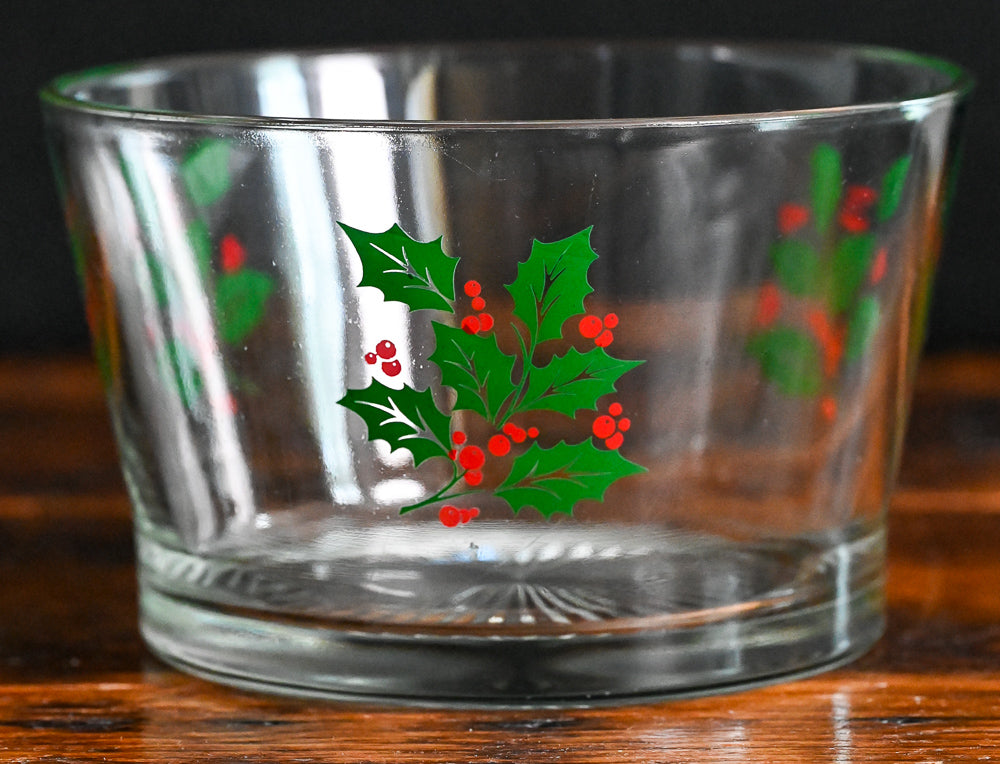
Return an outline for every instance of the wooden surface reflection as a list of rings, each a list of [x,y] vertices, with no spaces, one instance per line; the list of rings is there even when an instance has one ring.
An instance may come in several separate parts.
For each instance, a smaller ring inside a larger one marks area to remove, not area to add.
[[[901,482],[890,517],[889,632],[873,651],[851,666],[812,678],[732,695],[611,709],[552,711],[419,711],[272,698],[219,687],[169,669],[144,652],[137,631],[129,514],[96,375],[88,359],[0,360],[0,761],[488,762],[900,762],[985,761],[1000,757],[1000,540],[1000,356],[948,356],[928,359],[922,367]]]

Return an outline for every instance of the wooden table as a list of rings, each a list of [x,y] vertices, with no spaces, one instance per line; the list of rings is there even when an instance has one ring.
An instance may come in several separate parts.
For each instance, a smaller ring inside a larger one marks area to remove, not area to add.
[[[929,357],[922,366],[901,482],[891,513],[888,634],[872,652],[849,667],[804,680],[726,696],[608,709],[553,711],[424,711],[273,698],[217,686],[167,668],[144,650],[137,632],[129,513],[96,375],[88,359],[0,359],[0,761],[397,762],[927,762],[1000,760],[1000,356]]]

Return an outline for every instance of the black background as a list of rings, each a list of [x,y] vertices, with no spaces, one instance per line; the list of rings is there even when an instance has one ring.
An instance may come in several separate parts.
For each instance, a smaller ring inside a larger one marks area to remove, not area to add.
[[[996,252],[1000,229],[1000,129],[1000,0],[706,0],[622,2],[607,0],[484,2],[266,0],[174,0],[157,4],[116,0],[8,0],[0,17],[2,148],[0,152],[0,353],[35,352],[86,345],[86,332],[70,256],[43,143],[36,90],[47,79],[62,72],[146,56],[205,50],[371,44],[413,41],[589,37],[680,37],[844,41],[889,45],[944,56],[971,69],[978,83],[968,114],[964,160],[952,211],[931,319],[930,348],[1000,347],[1000,259]]]

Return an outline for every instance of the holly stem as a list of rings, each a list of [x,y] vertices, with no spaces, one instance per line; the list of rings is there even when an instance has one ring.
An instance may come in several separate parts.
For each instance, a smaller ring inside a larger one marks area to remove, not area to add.
[[[518,412],[530,372],[534,368],[532,361],[537,345],[537,343],[533,337],[530,351],[526,346],[524,339],[520,331],[515,331],[520,348],[523,362],[521,377],[516,389],[509,399],[510,404],[503,416],[498,418],[496,425],[499,430],[511,417]]]
[[[462,473],[458,474],[447,484],[433,495],[418,503],[406,506],[400,509],[400,515],[405,514],[412,511],[447,499],[456,498],[470,494],[477,493],[477,489],[461,491],[451,494],[447,493],[465,474],[464,470]]]

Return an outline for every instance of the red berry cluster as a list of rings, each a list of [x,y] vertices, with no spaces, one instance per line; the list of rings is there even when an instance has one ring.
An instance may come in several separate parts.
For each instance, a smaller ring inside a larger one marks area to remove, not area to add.
[[[838,215],[838,220],[842,228],[849,233],[862,233],[868,230],[870,225],[869,214],[879,195],[872,187],[861,185],[852,185],[847,187]],[[795,203],[787,203],[780,206],[778,212],[778,229],[783,236],[794,233],[806,225],[810,219],[810,211],[806,206]]]
[[[490,438],[487,447],[491,454],[498,457],[503,456],[510,452],[511,448],[511,440],[515,443],[522,443],[528,438],[537,438],[539,433],[538,428],[533,426],[526,429],[520,427],[512,422],[508,422],[502,428],[503,434],[497,434]]]
[[[478,507],[464,508],[459,508],[452,505],[443,505],[439,512],[439,519],[442,524],[447,527],[455,527],[460,524],[465,524],[479,515],[480,511]]]
[[[614,338],[612,330],[619,324],[619,317],[613,312],[605,315],[603,320],[596,315],[588,314],[579,321],[579,332],[584,338],[593,339],[597,347],[606,347],[610,345]]]
[[[631,425],[631,419],[621,416],[623,409],[620,403],[614,402],[609,406],[608,414],[598,416],[593,422],[592,431],[595,437],[603,440],[606,447],[612,450],[618,449],[624,443],[624,433],[628,431]]]
[[[374,352],[367,352],[364,357],[367,364],[374,365],[382,358],[381,368],[384,373],[391,377],[397,376],[401,371],[401,364],[396,358],[396,347],[390,340],[382,340],[376,347]]]
[[[466,433],[457,430],[452,436],[452,441],[455,447],[448,454],[450,459],[457,461],[464,471],[462,478],[467,485],[474,487],[480,485],[483,480],[483,468],[488,457],[480,446],[469,444]],[[487,449],[491,455],[502,458],[511,451],[511,441],[518,443],[524,442],[527,438],[536,438],[539,433],[537,427],[522,428],[512,423],[506,423],[503,428],[503,433],[492,436],[488,442]]]
[[[470,280],[464,284],[464,293],[471,298],[471,307],[478,314],[466,316],[461,323],[461,329],[470,334],[477,334],[481,331],[490,331],[494,325],[494,319],[490,313],[484,312],[486,305],[486,301],[481,295],[481,286],[478,281]]]
[[[246,260],[246,251],[242,244],[235,235],[230,233],[223,237],[220,243],[220,265],[224,273],[233,273],[240,270],[243,266]]]
[[[869,213],[877,198],[877,192],[868,186],[852,185],[846,189],[842,206],[839,212],[838,219],[842,227],[850,233],[861,233],[867,231],[869,227]]]
[[[465,471],[463,478],[469,486],[478,486],[483,480],[482,468],[485,464],[486,458],[485,454],[479,446],[467,444],[467,435],[461,431],[456,431],[452,436],[452,440],[456,447],[449,454],[450,458],[457,461]]]

